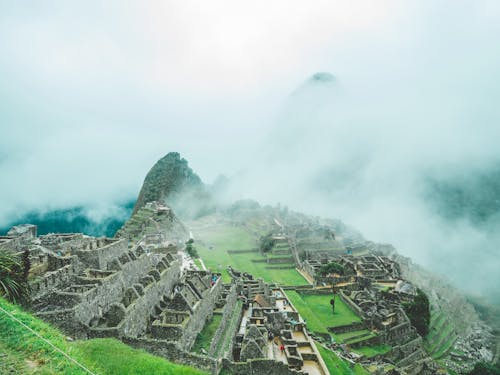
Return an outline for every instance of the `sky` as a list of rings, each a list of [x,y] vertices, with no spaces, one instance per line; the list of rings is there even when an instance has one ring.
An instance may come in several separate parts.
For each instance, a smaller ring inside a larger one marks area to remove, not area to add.
[[[479,294],[499,284],[498,276],[469,279],[470,264],[476,273],[498,274],[498,236],[465,222],[447,222],[434,213],[422,194],[422,175],[467,174],[469,170],[486,169],[498,162],[500,131],[500,5],[497,0],[459,1],[258,1],[154,1],[16,2],[0,0],[0,224],[30,209],[44,210],[82,205],[98,216],[112,212],[116,204],[135,197],[149,168],[168,151],[179,151],[207,184],[222,173],[233,178],[232,199],[254,197],[265,203],[280,202],[309,213],[339,218],[359,229],[369,239],[393,243],[402,253]],[[325,83],[310,78],[319,71],[333,75]]]

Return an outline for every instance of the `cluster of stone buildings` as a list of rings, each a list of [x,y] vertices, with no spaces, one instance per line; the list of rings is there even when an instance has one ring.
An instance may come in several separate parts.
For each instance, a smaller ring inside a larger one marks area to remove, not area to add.
[[[324,286],[332,287],[340,299],[344,302],[362,319],[362,323],[332,328],[331,333],[345,333],[366,330],[371,332],[349,344],[349,349],[370,345],[386,345],[391,346],[392,350],[383,356],[373,358],[369,360],[355,355],[349,356],[354,359],[375,363],[389,362],[409,374],[434,374],[438,368],[434,362],[427,354],[423,347],[423,339],[416,331],[402,307],[402,303],[411,301],[416,294],[416,288],[410,283],[403,280],[399,264],[388,257],[372,253],[356,256],[352,254],[352,247],[349,251],[342,252],[336,251],[312,251],[308,253],[307,259],[302,262],[302,267],[314,280],[314,284],[319,287]],[[321,266],[334,262],[343,267],[343,275],[335,274],[325,275],[320,273]],[[333,345],[345,350],[344,346]]]
[[[244,301],[241,318],[232,351],[232,359],[235,365],[231,367],[234,371],[254,366],[256,362],[261,365],[267,362],[267,366],[272,368],[273,372],[252,372],[256,374],[263,373],[292,373],[296,371],[313,375],[327,375],[328,371],[324,362],[306,328],[305,322],[288,299],[283,289],[266,284],[262,279],[254,280],[251,275],[230,269],[231,275],[237,284],[238,297]]]
[[[14,253],[28,251],[31,263],[29,282],[31,297],[31,307],[35,315],[59,327],[69,336],[80,339],[103,337],[115,337],[129,344],[174,361],[190,365],[216,374],[223,368],[234,374],[292,374],[298,372],[324,375],[328,372],[297,311],[291,309],[282,290],[272,288],[261,280],[254,280],[252,276],[231,269],[233,281],[225,285],[219,274],[193,269],[192,264],[185,264],[186,256],[183,252],[183,242],[169,241],[166,232],[148,232],[135,242],[130,238],[98,238],[84,235],[80,233],[37,235],[35,226],[26,225],[15,228],[0,239],[2,247]],[[214,313],[223,315],[221,323],[212,339],[210,350],[203,355],[191,352],[197,337]],[[169,215],[162,211],[154,214]]]

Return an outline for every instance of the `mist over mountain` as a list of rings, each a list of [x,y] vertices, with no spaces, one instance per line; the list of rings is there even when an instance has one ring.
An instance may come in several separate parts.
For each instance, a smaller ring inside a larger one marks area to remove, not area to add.
[[[419,111],[421,107],[394,108],[392,114],[386,111],[384,103],[396,99],[353,90],[342,80],[328,73],[316,73],[292,91],[267,138],[262,141],[262,152],[256,156],[251,166],[231,180],[233,196],[253,197],[262,202],[281,202],[305,213],[338,218],[360,230],[365,237],[378,241],[392,243],[403,253],[471,293],[486,296],[490,302],[500,302],[497,252],[500,238],[493,228],[498,228],[500,181],[495,156],[498,152],[490,141],[497,131],[492,127],[480,135],[474,123],[464,119],[442,121],[445,108],[433,106],[431,97],[424,99],[427,112],[424,117]],[[469,278],[471,274],[483,274],[482,278]]]
[[[148,202],[155,201],[164,201],[170,206],[182,217],[192,218],[208,213],[213,209],[210,194],[198,175],[188,166],[188,161],[180,156],[178,152],[170,152],[155,163],[146,176],[138,197],[134,207],[134,213],[142,207]]]
[[[145,173],[157,159],[170,150],[180,151],[203,181],[210,183],[223,172],[231,183],[216,184],[217,201],[253,198],[264,204],[279,202],[306,213],[342,219],[373,240],[393,243],[399,251],[471,292],[488,296],[498,295],[499,275],[496,181],[499,153],[500,44],[495,42],[500,35],[499,6],[496,1],[446,2],[411,1],[322,3],[254,2],[244,7],[216,1],[194,7],[185,1],[176,5],[154,2],[147,6],[137,3],[118,12],[114,7],[93,1],[79,4],[48,1],[43,7],[32,7],[16,1],[4,4],[0,17],[0,175],[0,226],[19,223],[24,213],[81,208],[111,216],[120,203],[136,198]],[[180,196],[168,204],[189,208],[185,216],[199,215],[204,211],[189,205],[196,194]],[[151,196],[167,196],[177,187],[165,185]],[[199,184],[188,172],[183,181]]]
[[[121,228],[132,212],[135,201],[131,200],[120,205],[106,212],[93,212],[87,208],[82,206],[44,211],[31,211],[24,213],[19,217],[0,228],[0,233],[5,234],[12,226],[25,223],[28,223],[37,225],[37,233],[40,235],[51,233],[83,233],[93,236],[102,236],[113,237],[117,230]]]

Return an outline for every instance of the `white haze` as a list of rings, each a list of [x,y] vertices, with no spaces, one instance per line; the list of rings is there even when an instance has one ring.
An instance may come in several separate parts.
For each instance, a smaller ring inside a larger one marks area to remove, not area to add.
[[[116,204],[136,196],[147,170],[168,151],[179,151],[207,183],[221,173],[234,177],[233,198],[254,197],[265,203],[280,202],[309,213],[337,217],[357,228],[369,239],[395,244],[401,252],[448,277],[463,288],[481,293],[498,293],[498,237],[467,222],[448,222],[436,215],[422,197],[422,175],[429,172],[442,176],[479,167],[486,169],[498,161],[500,132],[500,6],[497,1],[274,1],[146,2],[54,1],[25,3],[0,1],[0,225],[25,211],[83,205],[96,216],[112,213]],[[308,79],[317,71],[331,72],[336,78],[333,82],[311,83]]]

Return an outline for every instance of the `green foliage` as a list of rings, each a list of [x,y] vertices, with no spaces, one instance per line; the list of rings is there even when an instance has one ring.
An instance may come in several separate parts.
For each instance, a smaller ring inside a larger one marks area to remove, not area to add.
[[[265,235],[260,240],[259,248],[262,253],[267,253],[271,251],[275,245],[276,241],[273,238],[273,237],[272,233]]]
[[[468,374],[471,375],[500,375],[500,365],[498,364],[493,364],[482,362],[477,362],[472,371]]]
[[[429,331],[430,317],[430,310],[428,297],[425,294],[421,289],[418,289],[415,297],[412,302],[403,303],[403,307],[406,313],[412,324],[416,329],[419,334],[423,337],[427,335]]]
[[[25,274],[27,275],[26,271],[23,271],[23,266],[18,257],[4,249],[0,249],[0,296],[14,302],[17,301],[26,301],[27,297],[27,281]]]
[[[193,258],[199,258],[198,252],[197,251],[193,243],[194,243],[194,240],[191,239],[186,242],[186,252]]]
[[[331,262],[327,264],[320,267],[319,273],[322,275],[335,274],[344,275],[345,271],[344,267],[341,265],[335,262]]]

